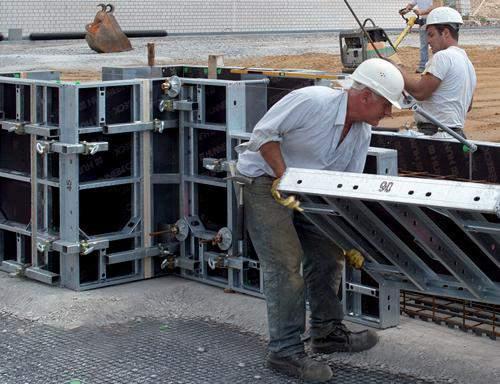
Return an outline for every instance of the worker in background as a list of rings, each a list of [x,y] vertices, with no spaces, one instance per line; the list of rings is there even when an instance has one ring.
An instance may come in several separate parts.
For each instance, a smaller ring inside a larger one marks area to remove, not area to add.
[[[463,130],[467,112],[471,110],[474,90],[476,86],[476,76],[474,68],[465,51],[458,47],[459,29],[463,22],[461,15],[454,9],[447,7],[437,7],[430,12],[427,19],[426,31],[433,55],[421,77],[417,79],[412,77],[402,69],[402,73],[405,81],[405,89],[418,101],[422,109],[459,134],[465,137]],[[419,115],[415,114],[417,129],[427,135],[432,135],[438,132],[438,128]]]
[[[248,142],[238,147],[239,157],[237,168],[239,173],[254,181],[244,187],[245,214],[248,231],[262,267],[269,328],[269,351],[266,361],[267,366],[284,374],[301,378],[306,381],[323,382],[333,377],[330,367],[307,356],[300,336],[305,328],[305,292],[307,291],[311,314],[311,345],[313,353],[356,352],[366,350],[374,346],[378,339],[374,331],[351,332],[342,322],[344,315],[342,306],[338,298],[338,279],[344,264],[343,253],[337,245],[321,235],[301,213],[300,202],[293,196],[283,197],[277,189],[279,181],[289,166],[322,170],[363,172],[371,135],[371,127],[377,125],[382,118],[390,116],[392,104],[398,107],[405,82],[400,72],[393,64],[381,59],[371,59],[362,63],[352,75],[353,85],[348,91],[321,86],[307,87],[291,92],[272,107],[256,126]]]
[[[428,46],[427,36],[425,27],[427,16],[434,7],[433,0],[410,0],[410,2],[399,12],[403,15],[407,13],[412,10],[418,16],[417,23],[421,26],[419,27],[420,47],[420,59],[419,64],[416,70],[416,73],[420,73],[424,72],[425,66],[429,59]]]

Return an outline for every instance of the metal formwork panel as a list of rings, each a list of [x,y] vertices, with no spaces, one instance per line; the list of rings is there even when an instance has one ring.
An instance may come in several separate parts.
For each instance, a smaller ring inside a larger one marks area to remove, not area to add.
[[[0,199],[0,206],[11,207],[0,214],[1,246],[1,269],[11,270],[15,259],[16,269],[28,277],[48,283],[60,281],[61,285],[73,289],[88,289],[143,278],[142,259],[150,254],[144,247],[142,224],[142,172],[140,150],[142,139],[139,133],[153,129],[153,122],[141,120],[145,96],[142,81],[103,82],[80,84],[51,81],[31,80],[25,78],[12,77],[0,78],[0,145],[3,149],[0,156],[0,186],[5,191]],[[12,248],[11,232],[18,237],[17,246]]]
[[[500,143],[472,141],[478,146],[478,151],[471,153],[465,150],[462,144],[451,138],[434,137],[422,135],[415,136],[412,131],[405,133],[373,132],[370,144],[375,147],[394,149],[398,151],[398,163],[400,175],[419,176],[433,178],[443,178],[455,180],[468,180],[500,184],[500,173],[498,169],[500,162]]]

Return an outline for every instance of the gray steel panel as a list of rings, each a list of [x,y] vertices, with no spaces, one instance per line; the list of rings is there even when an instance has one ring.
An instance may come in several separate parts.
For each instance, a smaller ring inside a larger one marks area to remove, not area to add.
[[[79,154],[59,155],[60,181],[61,185],[60,192],[60,236],[62,242],[73,243],[79,243]],[[78,129],[78,90],[76,86],[64,85],[61,89],[59,96],[61,131],[60,142],[67,144],[79,144]],[[79,249],[78,252],[70,253],[66,254],[62,253],[60,259],[60,265],[61,282],[62,286],[77,290],[80,285]]]

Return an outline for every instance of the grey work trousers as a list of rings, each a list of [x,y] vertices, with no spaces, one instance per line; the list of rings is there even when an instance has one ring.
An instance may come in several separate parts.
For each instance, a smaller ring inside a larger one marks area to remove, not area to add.
[[[301,214],[278,204],[271,195],[272,178],[265,176],[254,178],[253,184],[244,186],[245,215],[246,223],[249,234],[260,261],[264,280],[264,291],[266,298],[270,341],[268,350],[282,356],[288,356],[305,350],[299,334],[305,330],[305,316],[306,288],[311,314],[311,336],[322,337],[330,333],[333,329],[344,317],[342,306],[337,295],[344,262],[343,251],[332,242],[320,234],[316,228]],[[300,272],[301,261],[303,265],[303,276]]]
[[[426,28],[423,24],[419,28],[420,51],[420,60],[419,62],[418,69],[423,70],[424,70],[427,62],[428,62],[429,56],[428,40],[427,35]],[[425,23],[425,19],[423,19],[424,24]]]

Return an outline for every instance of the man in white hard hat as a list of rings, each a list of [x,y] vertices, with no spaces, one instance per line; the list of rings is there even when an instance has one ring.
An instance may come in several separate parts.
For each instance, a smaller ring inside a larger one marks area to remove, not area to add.
[[[270,341],[267,366],[282,373],[308,381],[321,382],[329,380],[333,375],[330,367],[307,356],[300,336],[305,326],[305,298],[306,287],[311,313],[312,351],[316,353],[355,352],[369,349],[377,343],[377,336],[373,331],[351,332],[342,323],[344,315],[338,296],[338,279],[344,264],[343,252],[334,243],[320,235],[301,213],[300,202],[293,196],[283,197],[277,189],[278,181],[289,167],[355,172],[363,172],[371,135],[371,127],[378,124],[381,119],[391,115],[392,104],[399,108],[404,84],[402,73],[392,64],[382,59],[371,59],[362,63],[352,75],[353,85],[348,91],[322,86],[313,86],[295,90],[276,103],[256,125],[249,141],[236,150],[240,152],[237,168],[239,173],[254,181],[244,187],[245,217],[248,231],[262,267],[267,306]],[[299,271],[302,262],[303,276]]]
[[[434,56],[429,61],[423,74],[418,80],[402,71],[405,81],[405,89],[420,102],[420,106],[439,121],[461,135],[465,137],[463,130],[467,112],[472,108],[473,95],[476,85],[476,76],[474,68],[465,51],[458,47],[459,29],[463,22],[461,15],[454,9],[447,7],[439,7],[432,10],[427,17],[426,32]],[[415,114],[415,118],[418,130],[428,135],[432,135],[438,132],[438,128],[419,115]]]
[[[418,16],[417,23],[419,24],[420,50],[420,60],[416,72],[420,73],[424,72],[425,66],[428,61],[429,56],[427,36],[425,27],[427,16],[434,8],[435,0],[410,0],[406,7],[400,11],[401,14],[405,14],[412,10]]]

